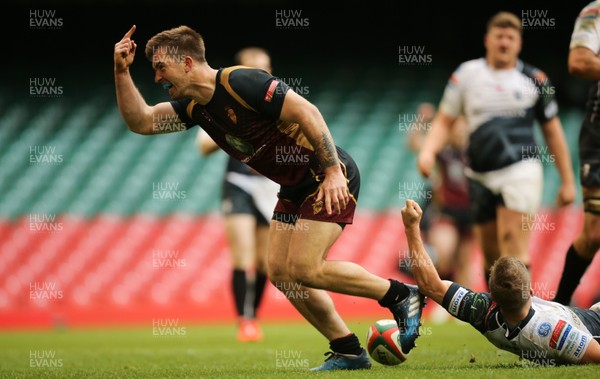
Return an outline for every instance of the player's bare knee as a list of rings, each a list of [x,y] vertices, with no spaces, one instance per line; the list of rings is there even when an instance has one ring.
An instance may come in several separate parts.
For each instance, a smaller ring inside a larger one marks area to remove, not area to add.
[[[285,274],[280,274],[282,275],[277,274],[273,275],[269,274],[267,275],[272,285],[279,289],[282,288],[287,287],[285,286],[289,284],[294,282],[290,277],[289,275]]]
[[[277,285],[279,283],[287,282],[292,281],[286,269],[286,265],[280,263],[276,261],[270,261],[267,266],[267,270],[266,272],[269,279],[273,285]]]
[[[502,243],[511,243],[515,241],[516,239],[516,235],[515,231],[511,229],[506,229],[508,230],[503,231],[500,236],[500,241],[501,239]]]
[[[302,264],[296,263],[292,263],[288,265],[288,271],[290,276],[293,281],[297,283],[301,283],[309,287],[320,288],[322,284],[322,279],[321,270],[317,267],[313,267],[309,265]]]

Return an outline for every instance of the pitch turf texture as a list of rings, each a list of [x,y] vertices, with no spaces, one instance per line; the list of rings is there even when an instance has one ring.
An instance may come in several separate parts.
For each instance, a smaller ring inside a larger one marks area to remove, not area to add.
[[[328,346],[324,338],[305,323],[269,323],[263,325],[265,340],[255,343],[240,343],[235,340],[235,328],[231,325],[182,325],[171,321],[171,326],[89,329],[70,329],[47,331],[22,331],[0,332],[0,378],[287,378],[431,378],[600,378],[600,366],[540,367],[520,361],[518,357],[496,349],[468,325],[456,322],[434,325],[424,325],[417,347],[403,364],[387,368],[375,362],[370,370],[311,373],[308,369],[321,363]],[[349,322],[349,326],[357,333],[364,345],[368,326],[374,320]]]

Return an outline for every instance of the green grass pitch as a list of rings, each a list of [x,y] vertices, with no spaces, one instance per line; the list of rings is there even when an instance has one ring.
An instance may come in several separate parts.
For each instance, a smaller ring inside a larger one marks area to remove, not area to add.
[[[374,362],[371,370],[312,373],[307,370],[321,363],[328,348],[327,341],[305,322],[263,323],[265,340],[255,343],[240,343],[235,340],[235,328],[232,324],[186,325],[169,326],[157,329],[150,325],[143,327],[88,329],[68,329],[48,331],[0,331],[0,378],[227,378],[361,378],[540,378],[600,378],[600,366],[540,367],[520,361],[517,356],[498,350],[467,324],[452,321],[434,325],[425,322],[416,349],[411,352],[408,360],[401,365],[386,367]],[[368,327],[373,320],[356,321],[347,322],[364,344]]]

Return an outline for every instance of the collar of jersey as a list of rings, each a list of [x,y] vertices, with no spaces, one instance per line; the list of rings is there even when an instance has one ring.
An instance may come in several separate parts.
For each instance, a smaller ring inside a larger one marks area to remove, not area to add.
[[[535,313],[534,307],[530,307],[529,311],[526,317],[518,323],[515,327],[511,329],[508,324],[505,320],[501,312],[497,312],[497,322],[499,326],[505,329],[505,337],[509,340],[511,340],[518,336],[520,332],[527,324],[531,319]]]

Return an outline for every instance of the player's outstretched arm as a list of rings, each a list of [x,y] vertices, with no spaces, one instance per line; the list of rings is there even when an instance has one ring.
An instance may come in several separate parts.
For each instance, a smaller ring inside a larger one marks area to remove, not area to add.
[[[455,118],[441,111],[438,111],[432,122],[431,128],[422,144],[421,150],[417,158],[417,163],[418,169],[422,176],[428,177],[432,174],[438,152],[442,150],[447,143],[449,139],[452,126],[454,124]]]
[[[421,232],[419,227],[423,212],[418,203],[412,200],[408,199],[405,206],[401,211],[409,250],[410,266],[420,292],[426,296],[432,299],[438,304],[442,304],[444,297],[452,282],[443,280],[439,276],[435,267],[424,247],[421,238]]]
[[[117,104],[123,118],[131,131],[141,134],[157,134],[185,130],[185,128],[171,127],[164,127],[164,120],[171,121],[170,124],[181,123],[176,113],[170,103],[166,102],[160,103],[153,106],[148,105],[139,91],[136,87],[130,75],[129,68],[133,62],[137,46],[135,42],[131,37],[135,31],[136,27],[135,24],[123,37],[120,41],[115,44],[114,53],[114,70]]]
[[[592,339],[585,353],[584,354],[580,363],[584,364],[593,363],[597,364],[600,363],[600,343],[599,343],[594,339]]]
[[[572,168],[572,164],[569,150],[563,130],[562,124],[557,116],[556,116],[542,124],[542,131],[550,152],[555,158],[555,165],[561,178],[561,186],[558,193],[556,202],[558,206],[563,206],[571,204],[575,201],[577,192],[574,173]]]
[[[349,192],[346,179],[341,170],[335,144],[324,119],[317,107],[290,89],[286,94],[280,116],[281,120],[298,123],[302,131],[313,147],[321,165],[325,171],[325,178],[319,189],[317,197],[317,201],[324,200],[326,211],[330,214],[333,212],[340,213],[342,209],[345,209],[350,199]]]

